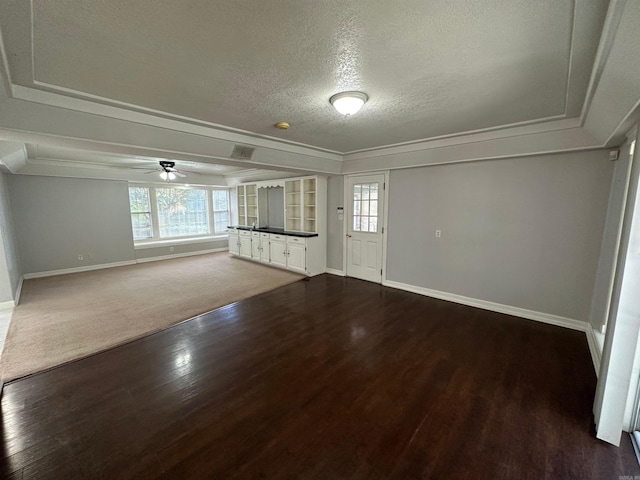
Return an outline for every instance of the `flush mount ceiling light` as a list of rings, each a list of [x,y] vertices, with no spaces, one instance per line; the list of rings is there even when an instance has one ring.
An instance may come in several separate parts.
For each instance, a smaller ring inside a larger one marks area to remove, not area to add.
[[[329,100],[336,110],[343,115],[352,115],[358,112],[368,99],[368,97],[364,92],[351,91],[349,92],[343,92],[333,95]]]

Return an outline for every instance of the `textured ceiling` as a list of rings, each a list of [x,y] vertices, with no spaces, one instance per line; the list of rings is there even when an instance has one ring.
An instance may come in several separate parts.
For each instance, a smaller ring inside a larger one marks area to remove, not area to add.
[[[0,5],[0,20],[13,83],[39,88],[58,87],[197,120],[228,126],[341,152],[346,152],[552,117],[579,116],[608,2],[597,0],[410,0],[398,2],[337,1],[255,1],[233,2],[206,0],[34,0],[30,2],[11,0]],[[351,89],[366,91],[370,99],[361,112],[350,119],[339,116],[327,101],[332,94]],[[280,120],[291,122],[291,129],[283,133],[272,126]]]

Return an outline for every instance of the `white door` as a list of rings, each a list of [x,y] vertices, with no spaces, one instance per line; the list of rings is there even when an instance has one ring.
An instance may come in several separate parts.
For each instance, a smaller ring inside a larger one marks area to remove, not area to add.
[[[270,249],[269,234],[261,233],[260,236],[261,247],[260,254],[260,261],[266,263],[270,263]]]
[[[229,232],[228,242],[229,246],[229,251],[231,254],[238,255],[239,253],[239,244],[238,236],[237,232],[233,231],[235,232]]]
[[[385,177],[383,173],[373,175],[348,177],[347,214],[347,276],[354,277],[378,283],[382,283],[382,263],[383,241],[382,229],[383,225],[383,208]]]
[[[287,240],[287,268],[297,271],[301,273],[306,273],[306,267],[305,263],[306,255],[306,251],[305,240],[297,237],[289,237]]]
[[[260,260],[261,248],[261,242],[259,236],[253,235],[252,236],[251,244],[252,246],[252,258],[256,260]]]
[[[282,267],[286,267],[287,263],[286,254],[286,245],[284,241],[279,240],[275,239],[271,239],[270,244],[270,260],[272,264],[277,265]]]
[[[240,256],[251,258],[252,257],[252,253],[251,236],[243,235],[243,232],[240,232],[239,241],[240,239],[240,245],[239,252]]]

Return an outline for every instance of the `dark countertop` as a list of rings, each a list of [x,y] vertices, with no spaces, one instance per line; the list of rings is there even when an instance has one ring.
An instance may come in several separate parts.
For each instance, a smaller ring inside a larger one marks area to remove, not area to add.
[[[260,232],[265,233],[271,233],[289,236],[303,237],[305,238],[312,237],[316,237],[319,235],[316,233],[301,232],[291,231],[287,231],[282,228],[265,227],[261,228],[256,228],[241,226],[230,226],[227,228],[232,228],[238,230],[243,230]]]

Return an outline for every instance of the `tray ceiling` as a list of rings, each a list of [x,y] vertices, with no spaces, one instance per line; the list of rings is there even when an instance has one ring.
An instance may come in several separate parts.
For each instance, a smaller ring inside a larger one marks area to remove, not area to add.
[[[57,2],[34,0],[30,2],[4,2],[0,9],[1,27],[13,83],[137,109],[149,109],[171,117],[240,129],[343,153],[471,131],[580,115],[607,7],[607,1],[514,0],[370,2],[361,1],[235,2],[183,0],[68,0]],[[327,101],[332,94],[345,90],[364,90],[371,99],[353,118],[342,118]],[[276,130],[273,124],[285,120],[293,126],[287,131]]]

